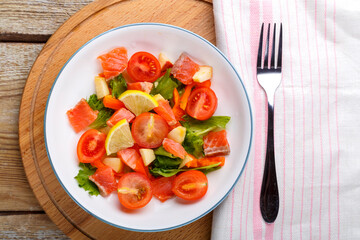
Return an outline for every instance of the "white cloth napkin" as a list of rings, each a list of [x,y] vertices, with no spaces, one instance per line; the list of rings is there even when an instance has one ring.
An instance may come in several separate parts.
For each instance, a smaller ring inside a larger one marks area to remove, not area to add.
[[[236,186],[226,200],[214,211],[212,233],[212,239],[360,239],[360,26],[360,1],[352,0],[311,0],[213,0],[217,45],[228,57],[240,74],[250,97],[254,116],[254,136],[251,154],[244,172]],[[260,28],[261,23],[283,23],[283,78],[275,96],[275,145],[276,167],[280,198],[280,208],[275,224],[266,224],[262,219],[259,207],[259,200],[265,155],[267,118],[265,94],[257,82],[255,70]]]

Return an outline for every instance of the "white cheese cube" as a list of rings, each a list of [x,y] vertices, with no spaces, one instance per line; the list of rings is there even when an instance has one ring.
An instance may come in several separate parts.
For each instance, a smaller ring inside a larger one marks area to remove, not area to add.
[[[151,149],[140,149],[139,151],[143,160],[145,166],[148,166],[151,162],[155,160],[155,155],[153,150]]]
[[[211,79],[213,74],[213,70],[211,66],[200,66],[200,69],[194,74],[193,78],[194,82],[198,82],[200,83]]]
[[[111,167],[116,173],[117,171],[117,173],[122,171],[123,167],[123,162],[119,159],[121,158],[112,158],[108,157],[110,158],[105,158],[103,161],[103,163],[107,166]]]
[[[95,86],[97,98],[100,99],[107,95],[111,94],[110,93],[106,80],[102,77],[96,76],[95,79]]]
[[[169,132],[167,137],[170,139],[171,139],[181,144],[184,140],[186,133],[186,128],[182,126],[179,126],[175,128]]]

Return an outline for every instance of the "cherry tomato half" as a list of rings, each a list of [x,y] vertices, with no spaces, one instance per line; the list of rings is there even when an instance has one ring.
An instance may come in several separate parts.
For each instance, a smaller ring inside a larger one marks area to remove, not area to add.
[[[133,172],[122,175],[124,176],[119,179],[117,193],[118,191],[118,197],[121,204],[125,207],[131,209],[135,209],[143,207],[148,204],[152,197],[152,193],[151,182],[144,174]]]
[[[90,163],[100,159],[104,155],[106,151],[105,146],[106,134],[102,133],[97,130],[93,129],[90,129],[85,132],[80,138],[77,145],[77,155],[80,162],[85,163]]]
[[[128,66],[127,71],[131,79],[136,82],[153,82],[158,79],[161,73],[161,67],[159,62],[156,57],[151,54],[147,52],[136,52],[138,53],[133,54],[128,63]]]
[[[174,181],[173,183],[172,190],[176,196],[186,200],[196,200],[201,198],[206,194],[208,187],[208,181],[206,176],[203,172],[196,170],[189,170],[191,171],[184,172],[177,176]]]
[[[136,117],[132,125],[132,130],[131,128],[132,135],[135,141],[140,147],[149,148],[155,148],[161,146],[163,139],[168,135],[169,129],[167,122],[163,118],[156,114],[147,112],[143,113]]]
[[[201,87],[199,88],[195,88],[191,93],[188,99],[187,107],[186,108],[186,112],[192,117],[199,120],[205,120],[211,117],[214,113],[217,107],[217,99],[216,95],[212,89],[205,87]]]

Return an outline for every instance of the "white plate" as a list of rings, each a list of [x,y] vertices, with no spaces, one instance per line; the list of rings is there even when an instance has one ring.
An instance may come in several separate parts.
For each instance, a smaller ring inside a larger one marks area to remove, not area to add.
[[[203,38],[187,30],[169,25],[153,23],[143,23],[122,26],[108,31],[94,38],[81,47],[68,61],[64,66],[56,79],[50,92],[45,112],[44,127],[46,148],[50,162],[59,181],[65,190],[76,203],[91,215],[113,226],[128,230],[149,232],[169,230],[183,226],[197,220],[211,211],[228,195],[241,175],[247,160],[251,145],[252,133],[252,118],[251,109],[245,88],[237,72],[223,54],[213,45]],[[218,98],[218,108],[214,115],[221,115],[232,116],[227,128],[231,152],[226,158],[226,164],[222,169],[208,174],[209,189],[206,195],[199,201],[190,203],[174,198],[162,203],[154,197],[146,207],[133,211],[126,211],[119,202],[115,193],[106,198],[90,196],[87,192],[80,188],[74,178],[79,170],[76,149],[77,142],[81,135],[74,132],[70,125],[65,112],[74,106],[82,98],[87,98],[95,92],[93,78],[102,71],[100,64],[96,58],[114,48],[122,46],[127,48],[129,56],[138,51],[148,51],[156,56],[163,51],[174,62],[182,52],[187,52],[198,63],[213,66],[213,72],[212,87]]]

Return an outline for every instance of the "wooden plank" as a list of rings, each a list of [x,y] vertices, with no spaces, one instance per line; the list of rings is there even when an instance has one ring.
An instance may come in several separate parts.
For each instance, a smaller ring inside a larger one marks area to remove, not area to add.
[[[45,213],[38,214],[26,214],[6,215],[2,215],[0,212],[0,239],[69,239],[54,223],[50,221],[50,220]]]
[[[85,6],[94,0],[56,0],[58,1],[50,0],[8,0],[0,3],[0,41],[15,42],[46,42],[51,35],[72,15]],[[201,0],[211,4],[212,0]]]
[[[14,41],[37,42],[45,42],[54,31],[59,27],[71,16],[87,4],[94,1],[92,0],[56,0],[58,1],[50,0],[9,0],[0,2],[0,41]]]
[[[36,57],[44,44],[0,43],[0,74],[1,78],[0,85],[0,97],[1,101],[0,116],[0,211],[21,211],[42,210],[29,185],[24,171],[19,148],[18,135],[18,119],[21,97],[28,73]]]

